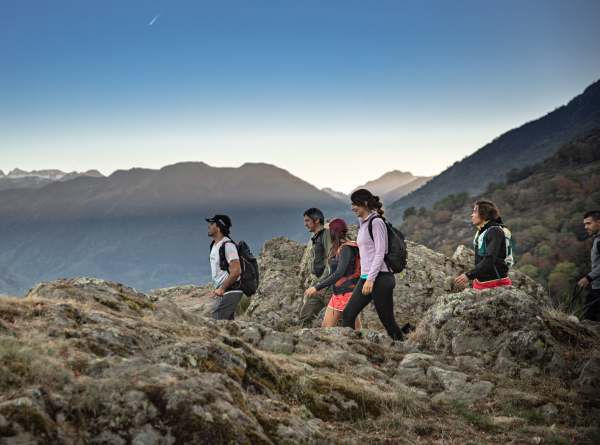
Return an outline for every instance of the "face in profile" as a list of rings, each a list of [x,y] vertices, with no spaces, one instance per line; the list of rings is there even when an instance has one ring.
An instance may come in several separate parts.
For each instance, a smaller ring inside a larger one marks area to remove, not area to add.
[[[471,215],[471,217],[473,225],[482,226],[485,222],[481,217],[479,214],[478,207],[479,206],[475,206]]]
[[[314,231],[316,228],[316,223],[306,215],[304,217],[304,224],[307,228],[309,232],[314,232]]]
[[[208,229],[208,236],[210,237],[214,237],[219,231],[219,229],[216,223],[214,222],[213,222],[209,224]]]

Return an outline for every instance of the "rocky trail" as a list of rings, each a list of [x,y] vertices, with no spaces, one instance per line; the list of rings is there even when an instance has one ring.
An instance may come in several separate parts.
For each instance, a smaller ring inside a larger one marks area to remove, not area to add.
[[[320,329],[321,316],[313,329],[299,329],[297,323],[304,290],[311,284],[306,265],[310,259],[305,246],[281,237],[266,242],[259,256],[262,284],[246,310],[234,323],[209,319],[211,305],[209,286],[188,286],[154,290],[145,295],[124,284],[89,278],[64,279],[36,285],[24,299],[0,298],[0,444],[68,444],[163,445],[178,444],[540,444],[600,444],[600,325],[571,319],[551,307],[542,287],[518,272],[512,273],[514,287],[481,291],[454,289],[451,281],[472,262],[472,251],[461,246],[451,259],[417,244],[409,244],[409,266],[403,277],[398,276],[394,297],[397,322],[418,325],[405,342],[392,342],[383,330],[371,305],[362,314],[366,329],[334,328]]]

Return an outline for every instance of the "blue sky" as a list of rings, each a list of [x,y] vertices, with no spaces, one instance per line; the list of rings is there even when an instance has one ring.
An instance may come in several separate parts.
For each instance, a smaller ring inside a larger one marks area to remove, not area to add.
[[[600,77],[600,2],[595,0],[461,1],[185,1],[97,0],[55,1],[1,0],[0,9],[0,169],[5,172],[16,167],[26,170],[56,168],[67,171],[97,169],[106,174],[135,167],[156,168],[182,161],[202,161],[213,166],[239,166],[246,162],[270,162],[320,187],[347,191],[394,168],[420,175],[435,175],[506,131],[541,116],[572,99]]]

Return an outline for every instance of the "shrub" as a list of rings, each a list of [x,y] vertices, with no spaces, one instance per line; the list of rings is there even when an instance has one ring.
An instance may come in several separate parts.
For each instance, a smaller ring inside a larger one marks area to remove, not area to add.
[[[534,279],[539,275],[538,269],[533,265],[531,264],[526,264],[519,267],[519,270],[526,275]]]

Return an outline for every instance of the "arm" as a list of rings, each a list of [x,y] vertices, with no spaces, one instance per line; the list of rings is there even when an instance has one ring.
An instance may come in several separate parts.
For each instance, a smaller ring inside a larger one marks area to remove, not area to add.
[[[578,285],[581,287],[585,287],[590,283],[600,278],[600,261],[592,268],[592,269],[588,275],[579,281]],[[599,247],[600,239],[596,239],[596,240],[592,245],[592,253],[600,251]],[[596,253],[596,255],[600,255],[600,253]]]
[[[241,274],[241,268],[239,260],[240,259],[230,260],[229,265],[231,270],[227,279],[223,285],[217,289],[212,291],[211,294],[212,297],[215,298],[215,296],[222,296],[226,290],[234,284],[237,280]]]
[[[369,281],[374,282],[382,267],[384,260],[384,256],[386,252],[388,240],[387,237],[387,230],[384,221],[379,218],[375,218],[372,223],[373,235],[373,239],[375,246],[375,253],[372,261],[367,279]]]
[[[486,253],[478,265],[465,274],[468,279],[471,280],[477,278],[482,273],[493,267],[497,259],[504,235],[502,231],[497,229],[489,229],[486,235],[487,246]]]
[[[340,252],[340,256],[338,265],[336,271],[325,280],[321,282],[315,286],[316,290],[319,291],[325,288],[330,286],[336,282],[343,277],[350,262],[355,256],[354,249],[350,246],[343,246]]]

